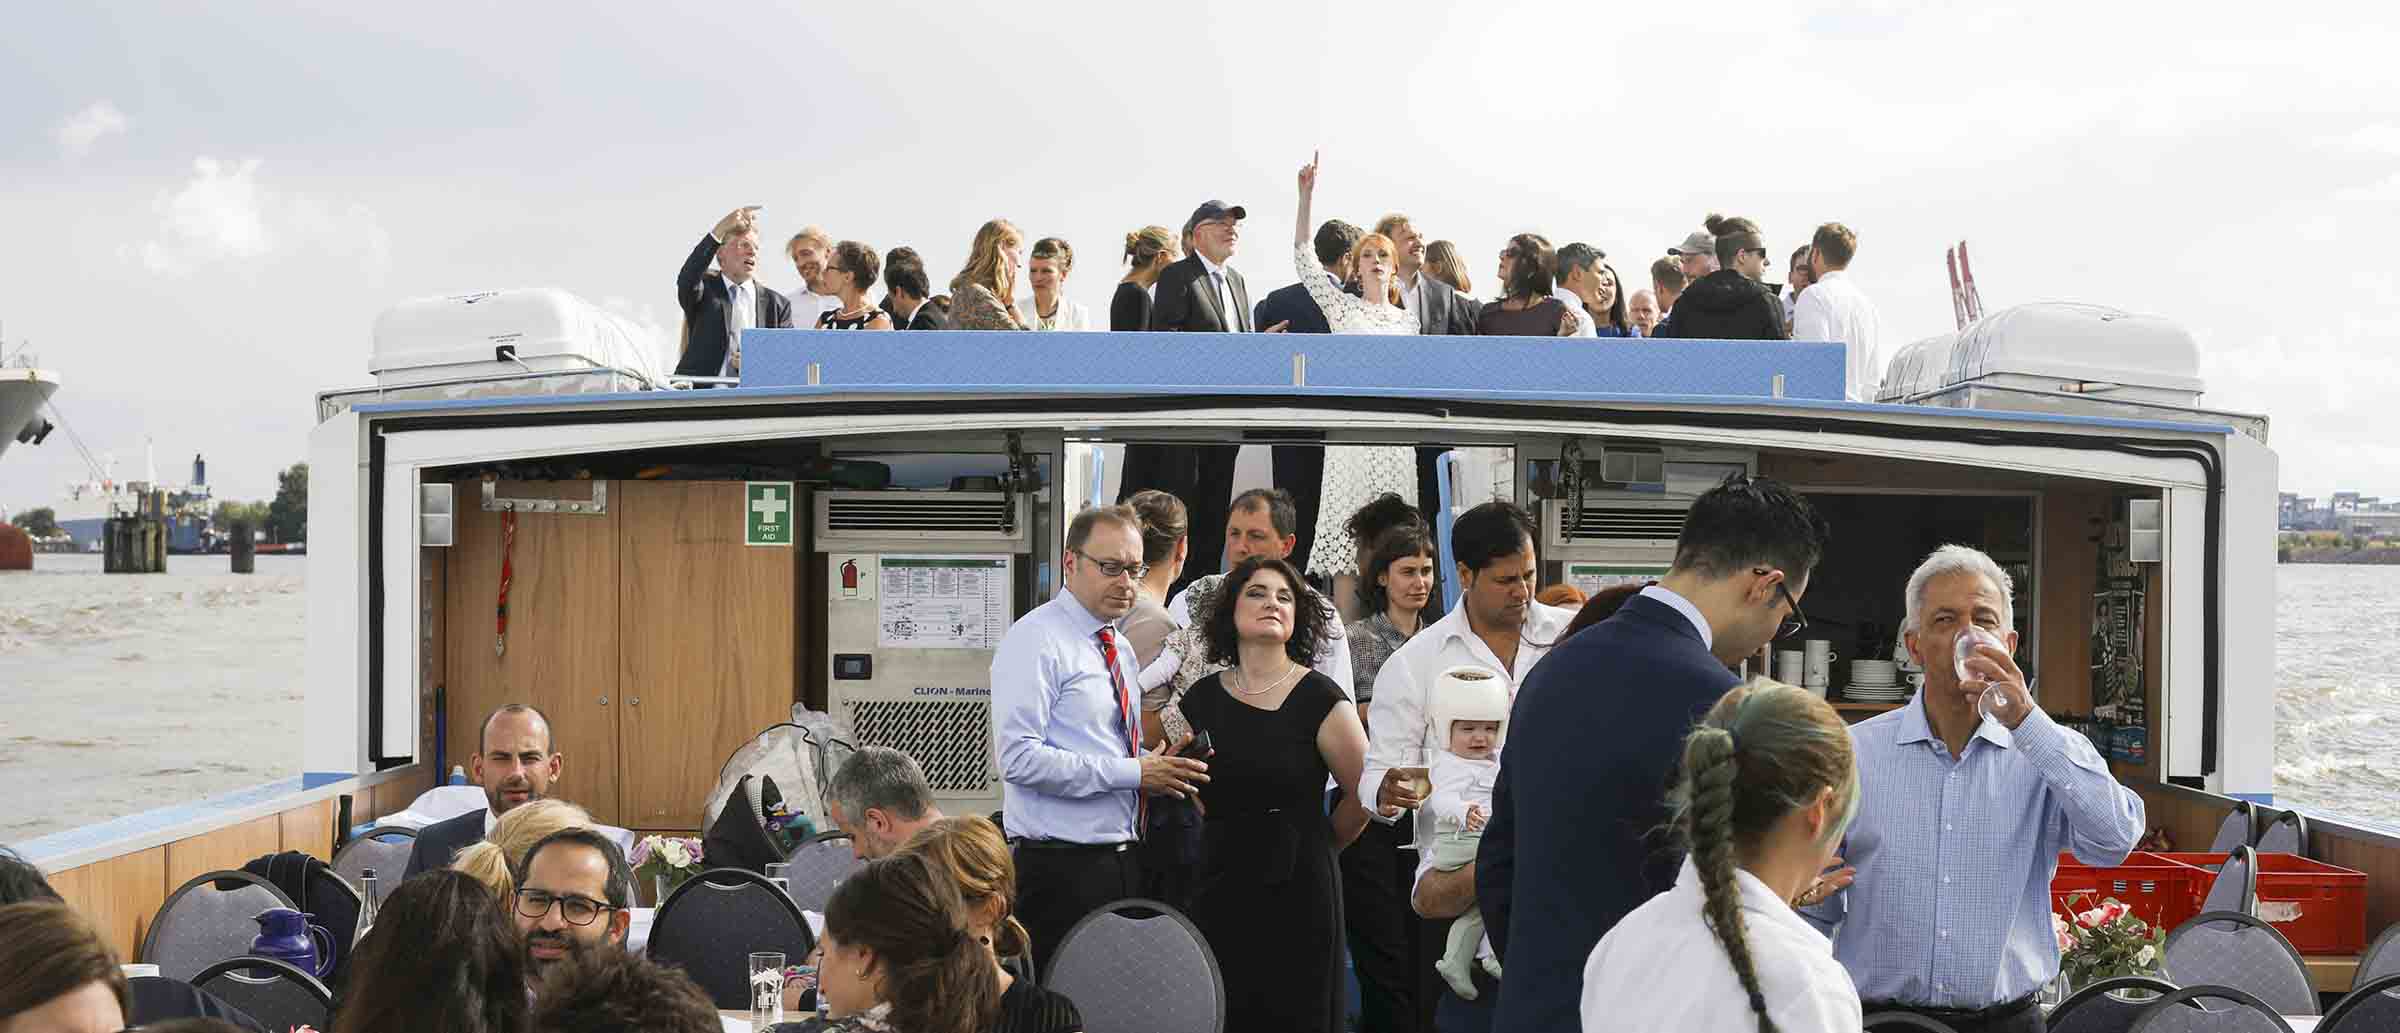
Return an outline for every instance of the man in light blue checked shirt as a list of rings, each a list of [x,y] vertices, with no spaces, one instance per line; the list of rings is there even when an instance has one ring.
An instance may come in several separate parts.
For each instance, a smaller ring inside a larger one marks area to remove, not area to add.
[[[2062,850],[2091,865],[2119,865],[2146,827],[2142,799],[2114,779],[2100,755],[2082,735],[2060,727],[2036,706],[2015,661],[2011,578],[1978,550],[1952,544],[1931,554],[1907,584],[1905,642],[1926,673],[1926,684],[1910,704],[1853,726],[1862,804],[1839,853],[1857,872],[1854,884],[1803,912],[1833,937],[1836,956],[1851,974],[1866,1011],[1905,1010],[1937,1018],[1963,1033],[2042,1031],[2045,1023],[2033,995],[2059,971],[2049,889]],[[1978,644],[1959,670],[1954,644],[1970,625],[1995,634],[2006,648]]]

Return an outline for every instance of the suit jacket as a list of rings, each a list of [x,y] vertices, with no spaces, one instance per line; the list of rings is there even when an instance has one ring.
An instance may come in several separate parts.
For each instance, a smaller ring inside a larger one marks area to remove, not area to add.
[[[678,302],[684,314],[683,345],[674,374],[685,376],[716,376],[723,367],[732,339],[732,322],[727,318],[728,290],[722,274],[708,270],[719,244],[712,236],[704,236],[680,269],[677,279]],[[755,309],[751,326],[787,328],[794,326],[790,302],[783,295],[752,280]]]
[[[1309,293],[1305,284],[1295,283],[1272,291],[1256,305],[1253,326],[1262,329],[1289,320],[1288,333],[1329,334],[1331,330],[1328,319]]]
[[[1610,619],[1578,633],[1551,651],[1525,678],[1513,703],[1502,764],[1476,864],[1477,899],[1493,944],[1505,955],[1507,992],[1499,998],[1494,1033],[1577,1029],[1583,967],[1594,945],[1624,916],[1675,881],[1682,854],[1650,834],[1668,819],[1665,798],[1688,730],[1739,679],[1703,645],[1700,634],[1681,613],[1659,600],[1636,596]],[[1520,897],[1530,901],[1527,915],[1511,917],[1510,902]]]
[[[1483,305],[1473,298],[1462,296],[1448,284],[1430,275],[1420,273],[1419,333],[1426,335],[1473,335]]]
[[[427,871],[447,867],[461,850],[484,838],[484,821],[489,809],[473,811],[421,828],[414,842],[402,879]],[[396,880],[389,885],[398,885]]]
[[[1242,332],[1253,330],[1247,323],[1251,312],[1251,303],[1244,280],[1238,272],[1227,266],[1224,270],[1231,311],[1220,310],[1202,258],[1195,254],[1191,254],[1171,265],[1161,274],[1154,291],[1155,297],[1147,328],[1154,331]]]

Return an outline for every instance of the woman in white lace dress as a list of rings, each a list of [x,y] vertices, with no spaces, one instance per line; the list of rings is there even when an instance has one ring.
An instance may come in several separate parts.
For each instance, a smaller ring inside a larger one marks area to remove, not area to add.
[[[1391,239],[1379,233],[1366,233],[1352,249],[1348,265],[1362,292],[1351,296],[1319,262],[1312,248],[1311,209],[1319,163],[1313,160],[1299,171],[1294,257],[1296,271],[1335,334],[1413,335],[1418,332],[1417,319],[1402,306],[1397,273],[1397,247]],[[1333,598],[1343,606],[1345,620],[1354,604],[1358,543],[1353,541],[1344,526],[1357,509],[1386,492],[1413,499],[1418,493],[1414,450],[1404,446],[1330,446],[1327,453],[1307,574],[1333,578]]]

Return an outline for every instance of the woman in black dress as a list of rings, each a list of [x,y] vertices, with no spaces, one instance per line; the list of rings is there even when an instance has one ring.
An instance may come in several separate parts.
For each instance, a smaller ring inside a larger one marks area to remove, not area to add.
[[[1341,931],[1334,854],[1358,836],[1369,816],[1347,793],[1330,821],[1323,811],[1328,772],[1345,785],[1357,784],[1367,744],[1362,723],[1337,683],[1309,668],[1328,621],[1321,607],[1306,605],[1301,575],[1283,560],[1253,556],[1230,573],[1207,626],[1211,658],[1233,666],[1194,685],[1179,703],[1186,720],[1210,738],[1209,781],[1203,788],[1206,852],[1191,915],[1218,957],[1228,997],[1227,1029],[1332,1033],[1340,1022],[1339,957]]]
[[[1124,256],[1129,270],[1115,291],[1110,308],[1110,331],[1140,331],[1145,329],[1153,300],[1151,290],[1164,269],[1180,259],[1174,236],[1166,227],[1149,226],[1126,235]]]

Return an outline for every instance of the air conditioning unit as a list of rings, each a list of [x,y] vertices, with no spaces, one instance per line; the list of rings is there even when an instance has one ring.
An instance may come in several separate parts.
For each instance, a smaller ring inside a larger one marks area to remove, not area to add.
[[[923,766],[939,806],[952,813],[984,813],[1000,807],[1000,774],[992,732],[989,670],[994,649],[1020,610],[1019,569],[1030,560],[1029,496],[1001,492],[831,491],[815,495],[815,541],[827,574],[828,705],[861,745],[885,746],[909,754]]]

